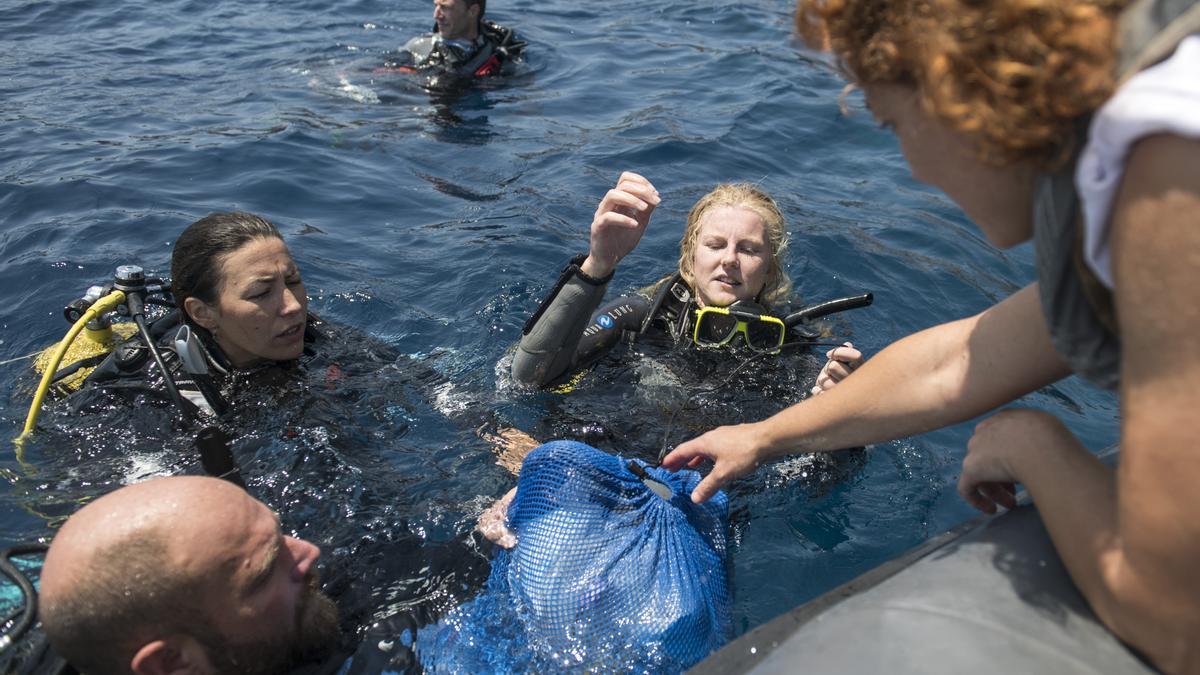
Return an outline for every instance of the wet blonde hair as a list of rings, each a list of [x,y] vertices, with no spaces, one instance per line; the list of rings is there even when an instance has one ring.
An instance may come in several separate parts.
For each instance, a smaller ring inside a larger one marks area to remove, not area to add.
[[[832,51],[857,84],[904,84],[914,86],[924,109],[954,129],[972,136],[979,160],[1001,167],[1025,160],[1045,169],[1060,165],[1074,149],[1079,119],[1099,107],[1115,90],[1115,19],[1130,0],[889,0],[797,0],[796,29],[812,47]]]
[[[768,306],[781,305],[787,300],[792,290],[792,282],[784,271],[782,261],[788,245],[788,236],[783,216],[775,200],[759,187],[748,183],[726,183],[718,185],[694,204],[689,213],[685,231],[680,244],[679,273],[697,297],[693,265],[694,253],[705,214],[715,208],[726,206],[746,209],[758,215],[763,220],[770,256],[770,266],[765,286],[757,296],[757,301]]]

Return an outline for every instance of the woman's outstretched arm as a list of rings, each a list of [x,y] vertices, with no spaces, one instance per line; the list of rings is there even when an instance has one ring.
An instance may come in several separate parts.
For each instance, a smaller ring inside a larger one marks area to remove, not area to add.
[[[974,417],[1066,376],[1070,372],[1054,350],[1042,313],[1036,285],[1030,285],[978,315],[933,327],[897,341],[869,360],[829,392],[808,399],[761,422],[718,428],[677,447],[664,458],[663,465],[671,469],[699,465],[706,460],[714,461],[714,468],[692,493],[693,501],[704,502],[726,483],[753,470],[762,463],[790,453],[830,450],[871,444],[927,431]]]

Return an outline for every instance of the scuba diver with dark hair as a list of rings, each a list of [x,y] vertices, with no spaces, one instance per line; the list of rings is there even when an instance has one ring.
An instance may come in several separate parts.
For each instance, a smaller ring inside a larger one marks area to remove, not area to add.
[[[819,305],[786,317],[776,315],[771,308],[785,304],[793,288],[780,263],[788,242],[783,216],[774,200],[760,188],[744,183],[719,185],[692,206],[681,243],[678,270],[643,293],[622,296],[597,309],[618,263],[637,246],[660,198],[652,183],[636,173],[626,172],[600,202],[591,227],[589,255],[574,258],[563,271],[554,288],[526,324],[511,367],[515,381],[545,388],[562,384],[606,354],[624,336],[665,335],[674,344],[694,343],[699,349],[741,345],[758,354],[777,353],[787,342],[815,340],[818,335],[800,324],[818,316],[868,303],[869,296]],[[861,354],[849,344],[832,349],[814,394],[835,384],[860,364]]]
[[[89,323],[88,342],[98,353],[55,371],[53,390],[72,412],[101,412],[149,403],[165,413],[159,433],[220,422],[223,427],[256,431],[263,425],[262,415],[306,394],[303,380],[315,378],[332,391],[344,380],[390,367],[402,367],[404,380],[425,383],[439,375],[421,363],[404,359],[393,347],[350,327],[325,323],[308,311],[308,300],[302,276],[277,226],[258,215],[239,212],[213,213],[189,225],[176,241],[171,257],[171,281],[146,277],[139,266],[121,266],[110,287],[95,287],[68,308],[68,318],[79,316],[98,297],[111,290],[126,293],[116,312],[103,312]],[[119,331],[132,324],[111,322],[112,314],[130,316],[145,325],[146,331]],[[147,305],[165,307],[152,317]],[[313,421],[310,408],[306,406],[304,424]],[[143,429],[153,416],[144,416],[138,424]]]
[[[432,33],[412,38],[378,71],[385,72],[422,72],[449,73],[466,78],[487,76],[499,74],[506,63],[519,59],[526,43],[517,38],[513,30],[484,19],[486,0],[434,0],[434,27]]]
[[[100,403],[97,394],[127,400],[174,399],[186,418],[221,418],[245,396],[258,403],[268,390],[287,395],[302,367],[312,365],[327,386],[357,372],[404,361],[404,378],[427,383],[431,378],[444,380],[427,366],[404,359],[393,347],[353,329],[324,322],[308,311],[308,300],[302,276],[277,226],[260,216],[239,212],[213,213],[191,224],[176,241],[172,255],[170,282],[145,278],[139,267],[121,266],[112,287],[125,290],[138,309],[121,306],[118,314],[141,314],[148,303],[169,307],[169,311],[148,322],[145,336],[139,331],[118,342],[110,351],[82,362],[83,369],[58,371],[58,391],[74,410]],[[71,306],[77,314],[107,289],[97,287]],[[110,330],[123,324],[110,325],[106,316],[99,316],[92,328]],[[155,349],[148,349],[147,334]]]
[[[290,368],[321,336],[319,320],[308,314],[305,288],[298,269],[277,227],[262,217],[246,213],[214,213],[191,224],[177,240],[173,252],[169,303],[177,307],[150,324],[150,332],[171,378],[165,378],[141,334],[122,342],[87,376],[82,389],[99,388],[112,392],[127,388],[141,393],[169,388],[168,380],[179,391],[183,407],[219,416],[229,407],[228,398],[237,382],[269,368]]]

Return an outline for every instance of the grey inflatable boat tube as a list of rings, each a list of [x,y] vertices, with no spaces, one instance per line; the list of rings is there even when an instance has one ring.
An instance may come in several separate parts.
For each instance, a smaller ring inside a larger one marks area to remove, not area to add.
[[[1100,624],[1069,578],[1034,507],[1023,506],[1005,514],[973,520],[948,531],[905,554],[741,636],[697,665],[689,673],[752,673],[756,675],[803,672],[829,674],[887,673],[891,675],[953,673],[1147,674],[1156,672]]]

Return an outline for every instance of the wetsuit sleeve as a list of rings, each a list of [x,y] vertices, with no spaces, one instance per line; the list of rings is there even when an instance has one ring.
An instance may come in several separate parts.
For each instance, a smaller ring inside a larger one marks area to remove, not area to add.
[[[586,276],[579,268],[584,256],[578,256],[563,272],[551,293],[527,323],[513,360],[512,375],[516,381],[530,385],[545,386],[571,371],[575,365],[577,348],[592,315],[602,300],[611,275],[603,279],[596,279]]]

